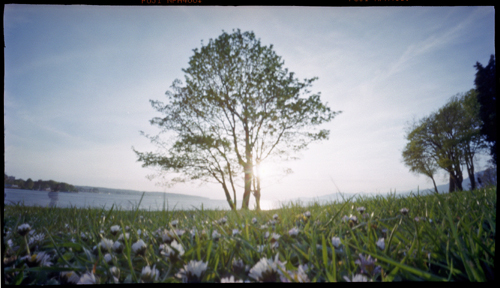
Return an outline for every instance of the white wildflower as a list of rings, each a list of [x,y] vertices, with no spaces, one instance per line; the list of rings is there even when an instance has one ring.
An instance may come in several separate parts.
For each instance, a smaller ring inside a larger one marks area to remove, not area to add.
[[[299,229],[295,227],[290,230],[288,232],[291,237],[296,237],[298,235],[299,231]]]
[[[400,211],[401,214],[406,215],[408,214],[409,210],[410,209],[404,208],[403,207]]]
[[[201,282],[202,279],[206,271],[207,267],[207,263],[200,261],[191,260],[188,264],[184,265],[176,276],[180,278],[181,278],[184,283],[192,283],[196,282],[197,283]]]
[[[79,282],[80,278],[76,272],[72,271],[62,271],[64,272],[60,272],[60,276],[61,280],[68,284],[76,284]]]
[[[251,222],[253,223],[251,224],[256,224],[257,223],[257,219],[255,216],[254,218],[252,218]]]
[[[124,247],[119,241],[116,241],[113,245],[112,250],[116,253],[121,253],[123,251]]]
[[[30,225],[26,223],[23,224],[19,226],[18,227],[18,234],[22,235],[20,236],[25,236],[31,229]]]
[[[170,246],[166,244],[162,245],[164,246],[159,248],[164,251],[161,251],[161,254],[171,259],[172,260],[176,260],[180,258],[180,256],[184,255],[185,252],[182,245],[176,242],[178,241],[175,240],[171,242]]]
[[[107,264],[112,264],[113,260],[117,258],[108,253],[107,252],[104,256],[104,259]]]
[[[219,220],[217,221],[221,224],[225,224],[227,221],[227,217],[225,216],[223,217]]]
[[[240,234],[240,230],[238,229],[233,229],[232,231],[232,235],[235,236],[239,234]]]
[[[243,280],[236,280],[232,274],[231,277],[221,278],[220,284],[221,283],[243,283]]]
[[[310,211],[306,211],[303,215],[308,218],[312,217],[311,216],[311,212]]]
[[[38,243],[43,241],[45,238],[45,234],[43,233],[38,233],[40,234],[35,234],[29,238],[28,245],[31,246]]]
[[[175,228],[176,228],[179,222],[178,220],[174,220],[170,222],[170,225]]]
[[[145,283],[157,281],[159,277],[159,270],[155,268],[155,266],[154,264],[152,268],[150,268],[149,264],[148,266],[143,267],[141,274],[141,282]]]
[[[275,259],[271,259],[261,258],[259,262],[250,269],[248,276],[258,281],[265,282],[277,282],[279,279],[279,270],[278,266],[285,270],[285,266],[286,262],[279,262],[279,254],[276,254]]]
[[[332,244],[335,248],[339,248],[340,244],[341,246],[341,241],[339,237],[332,237]]]
[[[87,272],[81,276],[77,284],[80,285],[84,284],[85,285],[93,285],[97,284],[98,279],[97,278],[94,274],[90,272]]]
[[[346,276],[344,276],[344,279],[348,282],[366,282],[368,281],[367,277],[361,274],[356,274],[356,275],[351,278],[353,279],[350,279]]]
[[[386,249],[385,248],[385,243],[384,238],[379,238],[377,242],[376,243],[377,247],[378,247],[382,250]]]
[[[98,245],[102,252],[103,251],[107,252],[111,251],[112,248],[114,243],[113,240],[108,240],[110,239],[103,238],[99,244],[100,245]]]
[[[132,245],[132,249],[135,254],[144,255],[145,252],[147,247],[145,243],[142,239],[139,239],[138,241],[133,244]]]
[[[307,271],[307,266],[305,265],[299,265],[298,270],[296,271],[285,271],[287,272],[294,282],[305,283],[311,282],[307,275],[305,271],[306,269]],[[281,282],[290,282],[287,277],[286,277],[283,275],[280,276]]]
[[[216,231],[218,230],[214,230],[212,234],[212,238],[213,240],[217,240],[219,239],[221,235]]]
[[[274,214],[273,217],[274,220],[277,220],[279,216],[277,215],[279,214]]]

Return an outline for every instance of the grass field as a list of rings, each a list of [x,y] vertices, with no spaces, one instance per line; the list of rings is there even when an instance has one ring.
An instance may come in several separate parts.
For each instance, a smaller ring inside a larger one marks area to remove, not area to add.
[[[216,211],[212,210],[176,211],[127,211],[72,208],[50,208],[18,206],[4,206],[3,262],[4,284],[84,284],[166,282],[334,282],[359,281],[494,281],[494,271],[496,223],[496,186],[484,189],[426,196],[414,194],[405,198],[392,193],[385,196],[365,197],[361,196],[325,205],[316,204],[304,206],[299,203],[289,203],[276,210],[266,211]]]

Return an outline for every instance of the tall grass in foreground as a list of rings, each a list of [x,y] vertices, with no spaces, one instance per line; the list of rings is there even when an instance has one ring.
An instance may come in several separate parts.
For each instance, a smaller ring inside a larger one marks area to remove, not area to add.
[[[29,207],[22,205],[6,206],[4,210],[3,269],[5,284],[132,283],[159,282],[213,282],[258,281],[273,282],[402,281],[486,281],[494,279],[494,268],[496,224],[496,186],[485,189],[448,194],[402,197],[392,193],[386,196],[362,197],[322,205],[316,204],[305,206],[295,203],[284,204],[280,209],[268,211],[228,211],[208,210],[178,211],[123,211],[114,207],[108,210],[98,209]]]

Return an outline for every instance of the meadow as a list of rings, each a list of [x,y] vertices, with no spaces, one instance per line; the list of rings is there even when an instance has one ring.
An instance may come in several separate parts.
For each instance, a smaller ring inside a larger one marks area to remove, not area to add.
[[[37,285],[172,282],[277,282],[440,281],[494,281],[494,271],[496,223],[496,186],[477,190],[435,195],[421,195],[417,192],[405,197],[392,193],[385,196],[359,196],[325,204],[287,203],[279,209],[266,211],[225,211],[221,210],[159,211],[105,209],[27,207],[21,204],[4,207],[3,254],[3,277],[5,284]]]

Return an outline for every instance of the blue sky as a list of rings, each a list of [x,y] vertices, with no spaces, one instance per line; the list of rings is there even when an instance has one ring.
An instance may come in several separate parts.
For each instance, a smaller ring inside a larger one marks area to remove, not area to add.
[[[273,44],[275,52],[284,58],[286,67],[300,79],[318,77],[312,88],[312,92],[319,92],[332,110],[344,112],[321,128],[330,129],[330,140],[312,144],[296,162],[268,164],[268,172],[290,167],[295,173],[286,177],[269,172],[263,184],[263,199],[278,199],[319,196],[337,192],[331,178],[342,192],[379,192],[384,194],[391,190],[404,191],[433,186],[425,176],[414,176],[402,163],[401,152],[405,145],[404,130],[406,122],[426,116],[443,106],[451,96],[474,88],[475,62],[486,65],[494,49],[494,7],[488,7],[261,7],[117,7],[73,5],[16,5],[8,4],[4,13],[5,59],[4,115],[5,123],[5,172],[18,178],[51,179],[72,184],[151,191],[163,191],[223,199],[224,195],[218,185],[196,183],[164,188],[147,179],[154,171],[141,167],[131,147],[141,151],[156,150],[138,131],[157,134],[158,130],[149,124],[149,119],[160,115],[150,106],[149,99],[165,100],[164,94],[175,79],[185,79],[181,68],[186,68],[193,49],[227,31],[238,29],[254,32],[264,45]],[[478,157],[478,168],[486,168],[487,156]],[[446,175],[442,171],[437,178],[438,185],[446,182]]]

